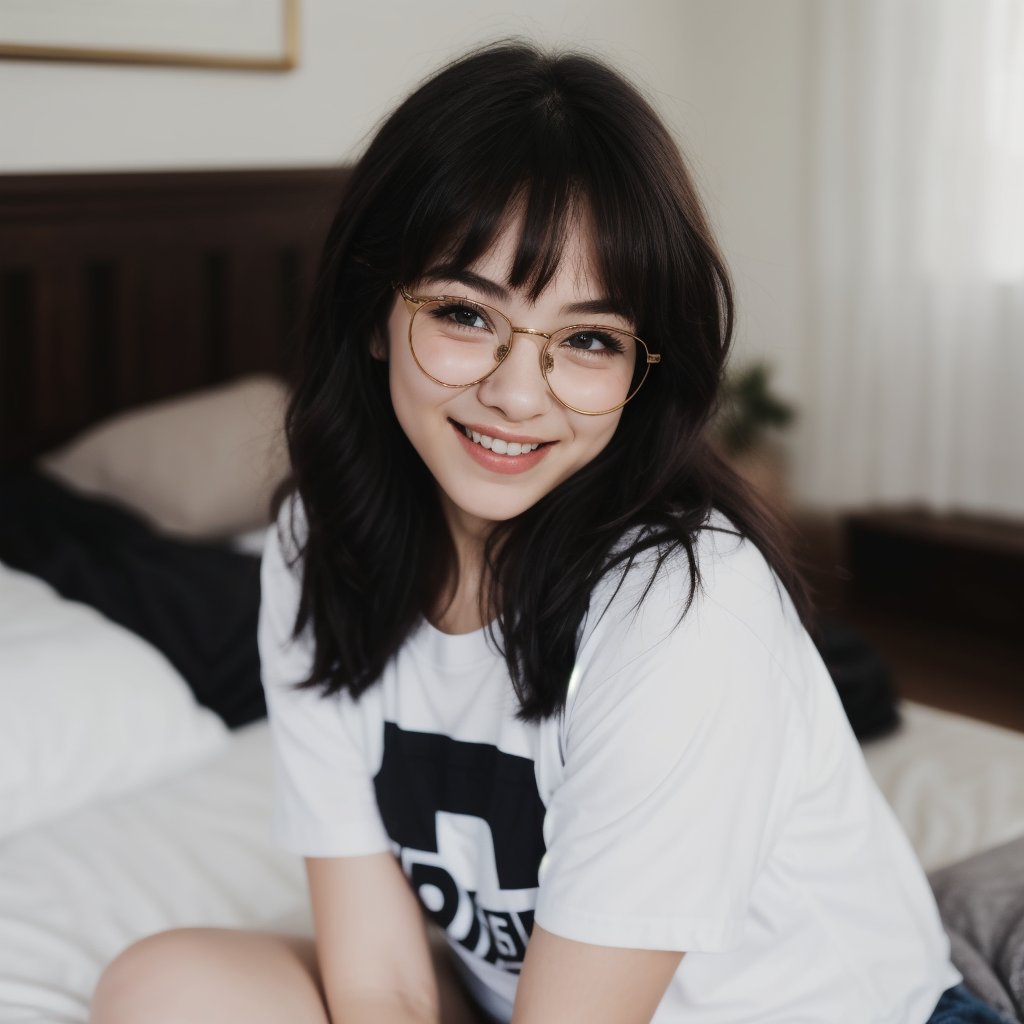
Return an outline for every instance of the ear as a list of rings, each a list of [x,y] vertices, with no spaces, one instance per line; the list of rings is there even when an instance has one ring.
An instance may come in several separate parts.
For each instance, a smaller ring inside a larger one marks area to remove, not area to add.
[[[371,337],[369,345],[369,351],[372,357],[380,361],[387,362],[388,358],[388,345],[387,341],[379,331],[375,331]]]

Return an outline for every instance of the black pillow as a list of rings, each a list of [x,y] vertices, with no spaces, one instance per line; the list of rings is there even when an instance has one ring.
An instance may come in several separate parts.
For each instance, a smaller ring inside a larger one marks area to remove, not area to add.
[[[183,541],[155,534],[143,520],[108,502],[80,495],[33,469],[17,468],[0,471],[0,562],[42,578],[66,598],[91,605],[112,620],[144,638],[166,656],[190,686],[198,702],[216,712],[232,729],[266,716],[256,637],[260,596],[259,559],[215,544]]]
[[[897,696],[888,667],[880,655],[855,631],[843,623],[823,618],[817,625],[814,640],[834,682],[844,709],[857,738],[862,741],[884,735],[899,724]]]

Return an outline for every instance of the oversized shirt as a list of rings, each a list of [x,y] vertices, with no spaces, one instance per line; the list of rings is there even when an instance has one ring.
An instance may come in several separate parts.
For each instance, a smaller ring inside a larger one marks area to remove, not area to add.
[[[469,984],[494,1017],[508,1021],[533,922],[558,936],[604,946],[686,951],[653,1018],[654,1024],[924,1024],[944,989],[959,981],[928,883],[901,828],[870,777],[827,671],[784,589],[752,542],[735,536],[726,517],[716,512],[695,539],[703,585],[680,622],[690,583],[685,551],[667,561],[643,601],[653,555],[596,587],[583,627],[564,711],[538,724],[522,723],[505,661],[489,644],[486,631],[450,636],[423,620],[360,699],[290,688],[311,672],[312,631],[292,640],[303,566],[294,564],[287,501],[264,549],[259,642],[274,756],[273,832],[281,847],[305,856],[339,857],[391,851],[426,913],[443,928]],[[305,520],[296,501],[296,528],[301,541]]]

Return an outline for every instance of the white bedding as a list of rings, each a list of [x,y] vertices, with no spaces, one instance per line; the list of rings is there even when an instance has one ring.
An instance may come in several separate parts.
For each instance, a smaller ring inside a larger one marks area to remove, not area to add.
[[[924,867],[930,871],[1024,834],[1024,734],[914,703],[901,704],[903,723],[898,732],[863,746],[868,766],[911,840]]]
[[[302,859],[275,849],[269,839],[269,735],[264,721],[232,733],[226,747],[197,767],[155,786],[92,805],[0,841],[0,1021],[4,1024],[81,1024],[87,1020],[89,998],[102,967],[130,942],[152,932],[184,925],[309,928]],[[1024,833],[1024,735],[908,703],[900,732],[866,746],[867,761],[928,869]]]
[[[205,763],[159,785],[85,807],[65,817],[9,837],[0,844],[0,1022],[85,1022],[90,994],[103,966],[134,939],[170,927],[194,925],[257,927],[306,904],[301,859],[273,848],[269,838],[269,738],[265,720],[236,731],[225,747]]]

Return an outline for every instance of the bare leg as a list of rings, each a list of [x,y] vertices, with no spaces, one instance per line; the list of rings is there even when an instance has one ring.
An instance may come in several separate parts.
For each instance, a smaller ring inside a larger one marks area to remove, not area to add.
[[[249,1024],[292,1022],[296,1024],[329,1024],[321,992],[312,940],[268,933],[216,928],[181,928],[152,935],[127,948],[105,970],[93,995],[89,1024],[151,1024],[177,1022],[245,1021]]]
[[[89,1024],[222,1024],[226,1021],[244,1021],[249,1024],[329,1024],[312,938],[263,932],[214,928],[183,928],[152,935],[130,946],[105,969],[93,996]],[[450,961],[451,953],[432,937],[431,945],[441,998],[442,1024],[480,1024],[481,1018],[463,989]]]

